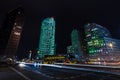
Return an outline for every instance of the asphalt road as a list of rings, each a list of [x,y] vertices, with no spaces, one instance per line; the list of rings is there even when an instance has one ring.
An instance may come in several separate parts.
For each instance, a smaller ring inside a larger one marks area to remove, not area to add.
[[[28,65],[28,66],[21,67],[17,65],[15,66],[2,66],[4,65],[0,66],[0,80],[120,80],[120,76],[118,75],[109,74],[96,72],[86,71],[77,70],[71,69],[66,69],[59,67],[41,66],[37,67],[31,66]]]

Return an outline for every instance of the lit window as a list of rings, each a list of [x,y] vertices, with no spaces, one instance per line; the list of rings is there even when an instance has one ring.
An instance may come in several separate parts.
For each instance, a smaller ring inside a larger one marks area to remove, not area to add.
[[[15,35],[20,35],[20,33],[18,32],[14,32]]]
[[[20,29],[23,27],[19,26],[15,26]]]

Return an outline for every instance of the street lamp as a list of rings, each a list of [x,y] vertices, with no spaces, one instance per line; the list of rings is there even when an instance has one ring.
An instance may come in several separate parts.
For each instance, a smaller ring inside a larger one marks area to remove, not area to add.
[[[29,59],[31,60],[32,51],[30,49],[29,54]]]
[[[109,47],[112,49],[113,48],[113,44],[111,43],[109,43]]]
[[[109,43],[109,47],[111,48],[111,59],[112,61],[114,56],[113,55],[113,44],[111,43]]]
[[[43,54],[39,49],[37,52],[39,58],[42,59],[43,58]]]
[[[41,64],[43,61],[43,55],[39,49],[37,52],[38,56],[37,56],[39,59]]]

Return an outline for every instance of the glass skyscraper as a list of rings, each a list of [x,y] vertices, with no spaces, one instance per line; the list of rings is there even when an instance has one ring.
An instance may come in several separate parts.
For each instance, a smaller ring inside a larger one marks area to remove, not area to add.
[[[103,27],[100,25],[93,23],[89,23],[85,25],[85,32],[86,36],[87,48],[89,55],[92,56],[104,54],[107,54],[107,51],[104,39],[104,37],[111,37],[110,32],[104,27]]]
[[[119,55],[120,51],[120,40],[115,39],[111,38],[110,32],[106,29],[106,28],[94,23],[90,23],[86,25],[85,26],[85,31],[86,37],[87,47],[88,53],[90,58],[94,58],[95,60],[95,58],[100,60],[101,61],[119,61],[120,59],[120,53]]]
[[[73,49],[75,57],[79,62],[80,59],[83,55],[82,46],[80,40],[80,34],[78,30],[74,29],[71,34],[71,38],[72,46],[74,50]]]
[[[40,37],[39,46],[39,50],[38,57],[41,58],[42,58],[46,55],[54,55],[55,53],[55,49],[56,51],[55,46],[55,21],[53,17],[49,17],[51,18],[46,18],[42,21],[41,28]]]

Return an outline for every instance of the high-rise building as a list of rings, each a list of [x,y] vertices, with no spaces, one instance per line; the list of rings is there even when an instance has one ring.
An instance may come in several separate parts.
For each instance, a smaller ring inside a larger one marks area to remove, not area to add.
[[[47,18],[42,21],[41,30],[40,37],[39,46],[38,50],[39,49],[38,57],[41,58],[42,58],[46,55],[54,55],[55,53],[55,49],[56,51],[55,46],[55,21],[53,17],[49,18]]]
[[[94,58],[95,60],[102,61],[119,61],[120,59],[120,53],[119,55],[120,51],[120,45],[119,47],[120,43],[120,40],[115,39],[111,38],[110,32],[106,29],[106,28],[94,23],[90,23],[90,24],[85,25],[85,32],[86,36],[87,48],[89,54],[89,58]]]
[[[87,49],[90,56],[97,56],[103,54],[107,54],[107,51],[104,39],[104,37],[111,37],[110,32],[104,27],[103,27],[100,25],[93,23],[89,23],[85,25],[85,33],[86,35]]]
[[[74,50],[74,54],[76,59],[79,61],[80,59],[83,55],[82,45],[80,41],[80,34],[78,30],[74,29],[71,34],[71,38],[72,46]]]
[[[23,12],[24,14],[23,9],[22,7],[18,7],[14,9],[10,11],[9,11],[6,17],[2,27],[0,31],[0,54],[2,55],[6,55],[4,56],[9,57],[13,58],[15,56],[19,43],[22,30],[23,24],[24,15]]]

